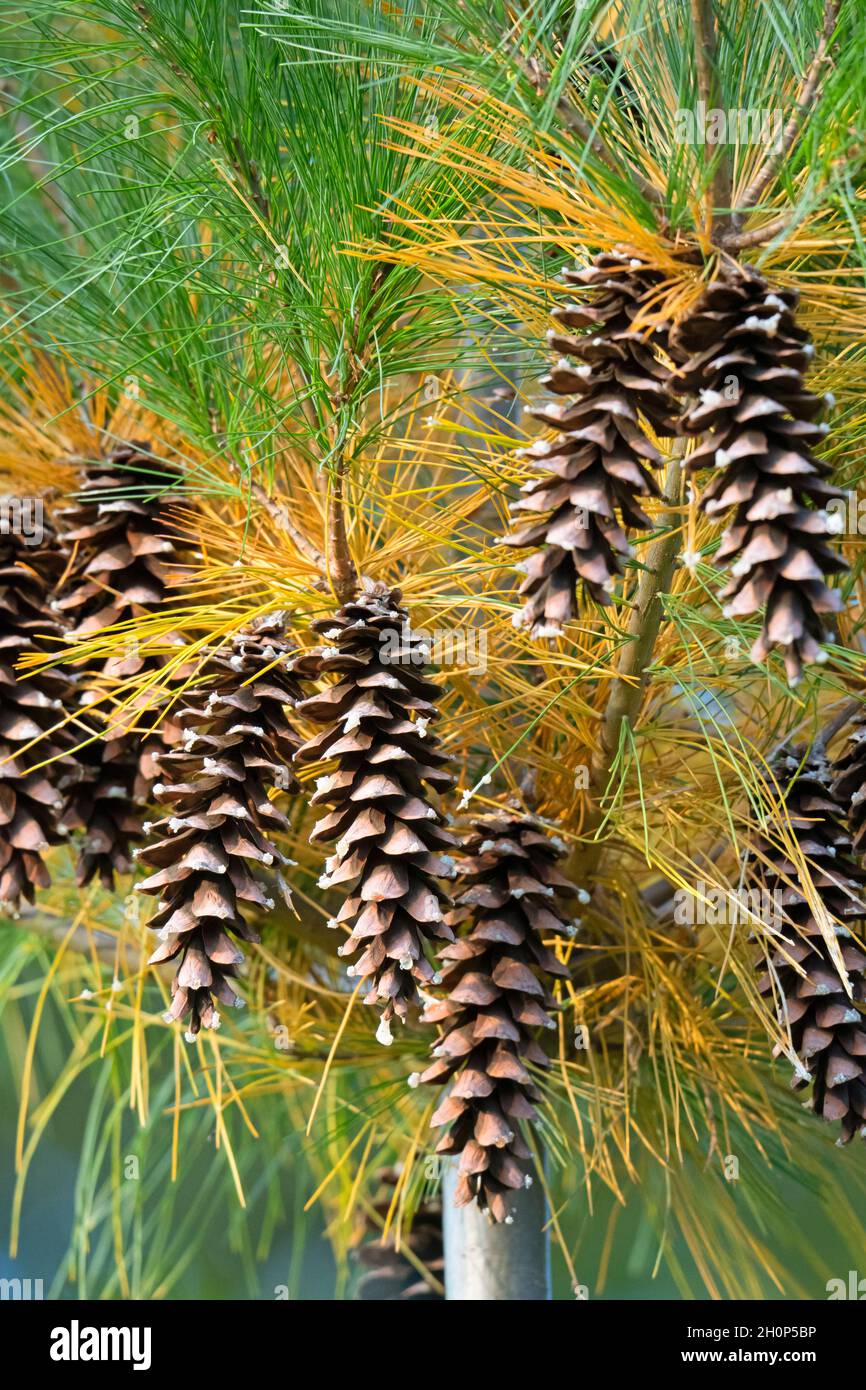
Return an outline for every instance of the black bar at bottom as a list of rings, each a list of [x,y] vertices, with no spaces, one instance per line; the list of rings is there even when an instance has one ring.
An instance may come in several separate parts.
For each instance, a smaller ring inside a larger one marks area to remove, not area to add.
[[[217,1376],[221,1385],[233,1374],[297,1372],[300,1355],[306,1376],[334,1373],[341,1363],[350,1371],[362,1369],[380,1336],[393,1346],[410,1379],[419,1353],[448,1345],[449,1308],[432,1304],[433,1312],[383,1306],[378,1313],[367,1303],[330,1304],[316,1316],[308,1302],[265,1301],[229,1303],[43,1302],[9,1299],[0,1300],[0,1333],[7,1347],[26,1348],[25,1365],[52,1382],[85,1371],[90,1379],[102,1370],[177,1379],[179,1372]],[[709,1368],[732,1371],[759,1365],[767,1373],[801,1366],[816,1371],[854,1373],[862,1323],[859,1299],[840,1294],[827,1302],[746,1302],[580,1301],[557,1304],[545,1315],[535,1303],[531,1324],[500,1323],[501,1313],[493,1306],[486,1318],[463,1324],[459,1310],[454,1313],[465,1355],[482,1357],[486,1374],[501,1353],[505,1375],[515,1368],[507,1359],[520,1341],[541,1357],[566,1354],[561,1334],[574,1334],[575,1374],[596,1362],[612,1371],[680,1372],[700,1376]]]

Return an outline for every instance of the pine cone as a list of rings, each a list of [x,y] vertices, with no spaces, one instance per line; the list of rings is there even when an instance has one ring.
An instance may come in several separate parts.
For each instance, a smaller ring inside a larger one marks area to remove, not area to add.
[[[785,926],[778,937],[779,946],[768,959],[762,952],[758,963],[769,967],[759,980],[759,992],[776,1002],[782,1023],[787,1022],[799,1064],[791,1085],[798,1090],[812,1085],[811,1107],[827,1121],[841,1123],[840,1144],[847,1143],[866,1120],[866,1026],[855,1004],[866,1005],[866,956],[842,924],[833,926],[853,991],[849,997],[804,893],[788,884],[798,882],[798,869],[778,845],[762,840],[760,848],[773,867],[761,866],[762,883],[797,929]],[[813,750],[798,776],[801,757],[797,751],[778,760],[775,771],[781,784],[794,773],[785,793],[785,804],[798,845],[809,864],[812,882],[828,913],[841,922],[866,917],[863,893],[866,875],[853,860],[851,838],[840,819],[840,807],[828,790],[830,770],[823,750]],[[801,967],[802,975],[788,962],[792,959]]]
[[[410,631],[399,591],[368,583],[366,591],[332,617],[319,620],[312,626],[331,644],[305,656],[297,667],[303,675],[339,674],[337,683],[301,703],[298,713],[326,727],[298,750],[298,762],[336,759],[336,769],[318,779],[312,803],[332,808],[312,830],[311,841],[337,843],[319,885],[327,888],[346,885],[351,891],[332,925],[350,923],[351,933],[339,954],[350,955],[363,945],[363,954],[348,973],[370,982],[364,1003],[382,1006],[378,1040],[391,1043],[390,1018],[404,1017],[418,996],[418,984],[429,984],[436,974],[425,956],[425,944],[434,938],[453,939],[442,918],[442,904],[450,901],[435,880],[454,875],[451,861],[439,852],[455,842],[441,826],[424,784],[441,791],[453,783],[437,738],[427,728],[437,716],[438,687],[419,673],[427,658],[422,639]]]
[[[547,1065],[547,1057],[534,1036],[538,1027],[555,1028],[546,979],[569,974],[541,938],[571,935],[574,930],[560,901],[564,896],[585,899],[556,866],[565,853],[564,843],[549,835],[535,816],[505,811],[477,818],[465,842],[455,909],[448,918],[450,925],[468,924],[468,931],[440,953],[447,997],[428,1005],[423,1022],[443,1023],[443,1033],[432,1052],[437,1059],[418,1079],[423,1083],[454,1083],[431,1120],[433,1127],[451,1125],[435,1151],[461,1155],[456,1204],[465,1205],[474,1200],[498,1222],[510,1220],[508,1193],[529,1183],[522,1164],[531,1154],[516,1129],[519,1119],[533,1119],[540,1095],[525,1064]]]
[[[31,673],[16,673],[15,666],[24,655],[56,652],[62,632],[50,610],[49,587],[60,575],[59,555],[48,538],[32,548],[17,534],[0,534],[0,902],[17,911],[22,897],[33,904],[35,889],[49,886],[50,876],[42,857],[45,851],[62,840],[57,821],[73,765],[67,753],[73,740],[63,721],[63,707],[72,701],[73,680],[63,668],[47,668]],[[40,763],[39,771],[27,770]]]
[[[64,834],[80,832],[82,836],[76,859],[76,882],[83,887],[97,876],[108,891],[113,889],[116,876],[131,872],[130,845],[142,837],[142,821],[139,807],[132,796],[137,773],[138,761],[129,738],[103,738],[101,730],[93,729],[99,737],[76,750],[76,777],[71,780],[59,824]]]
[[[73,638],[88,635],[115,624],[156,611],[163,603],[173,567],[177,566],[175,544],[165,533],[168,522],[159,500],[150,494],[171,487],[177,477],[163,465],[156,463],[146,444],[136,442],[118,446],[104,460],[90,464],[77,500],[60,514],[66,522],[58,540],[68,549],[77,544],[84,562],[56,606],[67,616]],[[106,663],[106,675],[132,676],[142,669],[145,661],[133,647],[127,653]],[[124,492],[137,492],[143,496],[118,496]]]
[[[511,508],[515,518],[525,512],[547,516],[507,535],[501,543],[511,547],[543,547],[521,565],[527,576],[519,592],[528,597],[519,621],[537,636],[560,635],[563,624],[576,617],[576,585],[581,578],[589,594],[601,604],[609,603],[616,576],[622,573],[621,560],[631,554],[624,528],[650,529],[651,523],[637,499],[660,492],[646,465],[659,466],[662,457],[647,437],[639,416],[645,417],[660,434],[674,432],[673,402],[667,387],[668,371],[653,354],[652,343],[659,334],[633,330],[632,323],[662,275],[622,252],[600,253],[588,269],[564,273],[567,281],[594,292],[593,304],[568,304],[551,312],[566,329],[592,328],[592,333],[578,337],[553,331],[548,334],[549,345],[565,355],[542,381],[543,386],[572,400],[529,412],[560,432],[554,441],[538,440],[521,453],[537,461],[540,475],[523,486],[523,498]],[[583,365],[573,368],[567,357],[581,358]]]
[[[169,523],[160,500],[148,496],[176,481],[175,475],[154,463],[145,443],[136,443],[116,447],[106,459],[89,466],[78,500],[61,514],[67,523],[60,540],[71,553],[74,547],[81,558],[56,607],[71,625],[68,636],[81,637],[158,610],[164,603],[169,580],[178,565],[175,544],[165,533]],[[113,733],[97,721],[92,726],[99,737],[79,750],[79,784],[73,788],[61,823],[64,830],[85,832],[77,864],[77,881],[83,886],[96,875],[110,891],[116,875],[130,871],[130,844],[142,838],[142,803],[150,798],[149,770],[152,753],[163,749],[158,730],[160,715],[144,716],[150,733]],[[103,662],[103,675],[113,679],[129,678],[155,663],[153,658],[140,653],[132,631],[126,652]],[[145,496],[117,496],[124,490],[133,490]]]
[[[161,900],[150,924],[160,934],[161,944],[151,957],[151,964],[181,957],[172,986],[173,1000],[167,1020],[189,1018],[187,1038],[220,1023],[214,1001],[241,1006],[232,983],[244,954],[228,934],[248,942],[259,939],[244,917],[250,906],[269,909],[275,904],[249,866],[250,862],[270,868],[287,863],[270,836],[289,827],[285,817],[268,799],[269,788],[295,792],[298,786],[290,770],[298,740],[283,706],[296,704],[300,692],[291,648],[279,634],[281,623],[273,621],[235,639],[232,656],[214,656],[200,700],[178,714],[184,730],[182,747],[164,754],[158,759],[166,782],[154,786],[154,797],[170,813],[150,828],[162,836],[135,853],[154,872],[136,888]],[[273,874],[285,898],[290,904],[290,892],[280,873]]]
[[[844,750],[833,766],[832,792],[839,805],[847,810],[847,821],[852,840],[853,851],[861,860],[866,854],[866,711],[856,716],[852,721],[852,729]]]
[[[826,639],[821,615],[838,612],[841,597],[829,588],[824,577],[845,570],[845,561],[826,544],[836,528],[822,504],[844,495],[824,481],[832,470],[810,451],[826,435],[827,425],[813,423],[825,402],[804,387],[803,378],[814,351],[804,330],[797,327],[794,313],[798,296],[793,290],[772,290],[753,267],[740,267],[709,286],[689,316],[671,335],[671,347],[683,364],[673,379],[677,390],[697,393],[700,402],[687,411],[681,423],[685,433],[708,435],[686,462],[690,470],[715,467],[717,472],[702,496],[701,507],[710,515],[733,514],[716,558],[721,566],[734,560],[730,581],[722,592],[727,616],[748,616],[766,608],[762,631],[751,651],[752,660],[762,662],[775,645],[782,649],[789,681],[798,681],[804,664],[822,659],[821,645]]]
[[[369,1238],[356,1252],[356,1259],[367,1271],[356,1285],[355,1298],[361,1301],[442,1301],[443,1297],[424,1278],[406,1254],[407,1249],[441,1283],[444,1276],[444,1256],[441,1202],[433,1197],[420,1203],[415,1211],[410,1229],[402,1233],[400,1250],[396,1249],[394,1236],[382,1241],[382,1225],[368,1218],[367,1224]],[[385,1168],[378,1173],[379,1191],[373,1205],[383,1224],[390,1209],[392,1190],[398,1181],[399,1171],[393,1168]]]

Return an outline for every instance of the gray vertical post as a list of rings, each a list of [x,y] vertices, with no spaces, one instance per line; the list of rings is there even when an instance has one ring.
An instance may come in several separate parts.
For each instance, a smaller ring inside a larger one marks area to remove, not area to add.
[[[443,1213],[446,1299],[450,1301],[547,1301],[551,1300],[549,1236],[545,1228],[548,1214],[543,1189],[537,1178],[531,1187],[514,1193],[514,1216],[512,1224],[494,1224],[474,1205],[458,1208],[454,1206],[453,1195],[457,1177],[457,1162],[451,1161],[445,1165],[443,1177]]]
[[[551,1297],[549,1236],[545,1228],[548,1214],[543,1189],[537,1178],[531,1187],[515,1193],[513,1199],[514,1212],[513,1225],[494,1224],[474,1205],[456,1208],[452,1199],[457,1178],[457,1160],[445,1160],[443,1176],[443,1221],[446,1299],[450,1301],[549,1301]],[[517,421],[520,405],[516,392],[521,374],[516,366],[503,368],[502,379],[515,387],[515,397],[507,404],[500,402],[495,418],[483,400],[479,399],[480,418],[504,432],[512,432],[516,442],[522,436]]]

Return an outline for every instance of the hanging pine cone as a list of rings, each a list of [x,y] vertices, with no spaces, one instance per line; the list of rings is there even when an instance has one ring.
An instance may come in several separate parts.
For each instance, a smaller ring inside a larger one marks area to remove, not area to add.
[[[635,331],[633,323],[662,276],[635,258],[617,251],[598,255],[588,269],[565,272],[565,280],[593,293],[592,303],[568,304],[551,312],[566,329],[593,329],[581,337],[555,331],[548,333],[549,345],[565,355],[541,383],[558,395],[573,398],[561,405],[550,404],[529,413],[560,432],[553,441],[539,440],[521,452],[537,463],[539,475],[523,486],[523,497],[511,508],[515,519],[525,512],[546,516],[509,534],[501,542],[510,547],[533,547],[537,552],[521,564],[527,576],[519,592],[527,598],[519,621],[537,636],[560,635],[563,625],[576,616],[576,586],[581,579],[592,598],[607,605],[617,576],[622,573],[621,560],[631,554],[625,528],[650,529],[651,523],[637,499],[660,492],[648,467],[663,462],[641,423],[641,415],[661,434],[674,433],[674,405],[667,386],[668,370],[656,359],[652,345],[660,332]],[[582,365],[574,367],[567,358],[580,358]]]
[[[117,446],[105,459],[89,466],[78,500],[61,514],[66,524],[60,538],[72,558],[72,575],[55,607],[70,625],[68,637],[80,638],[158,610],[164,604],[169,580],[179,570],[175,544],[166,533],[170,525],[161,500],[150,496],[175,483],[176,476],[155,463],[145,444],[139,442]],[[82,886],[98,875],[105,888],[113,889],[115,875],[129,872],[131,844],[142,837],[142,803],[149,799],[151,756],[163,746],[158,733],[159,715],[147,714],[143,719],[150,732],[133,736],[91,716],[89,726],[97,737],[79,749],[79,780],[70,795],[62,821],[64,832],[84,832],[77,864],[77,880]],[[102,663],[102,674],[112,680],[132,677],[154,664],[154,658],[141,653],[132,631],[124,652]]]
[[[282,624],[277,618],[235,638],[232,654],[213,657],[199,700],[177,715],[184,731],[181,747],[163,754],[158,761],[165,781],[153,787],[155,799],[169,814],[149,829],[158,836],[135,855],[154,872],[136,888],[160,899],[151,924],[162,939],[150,963],[180,958],[172,986],[173,999],[168,1019],[189,1019],[187,1037],[220,1024],[216,1004],[241,1005],[233,984],[243,953],[232,938],[259,940],[245,916],[251,908],[273,908],[273,899],[250,865],[262,865],[290,905],[290,892],[277,867],[288,863],[270,836],[289,827],[285,817],[268,798],[269,790],[297,791],[290,764],[299,742],[284,708],[297,702],[301,690],[294,673],[294,651],[280,635]]]
[[[370,982],[364,1003],[382,1006],[378,1040],[391,1043],[390,1020],[395,1014],[403,1019],[418,996],[418,984],[430,984],[435,973],[424,952],[432,938],[453,939],[442,918],[442,905],[449,901],[436,879],[453,875],[451,861],[439,852],[455,843],[442,826],[425,787],[443,791],[453,783],[438,741],[427,726],[438,717],[436,685],[421,674],[427,656],[422,639],[410,631],[400,592],[367,582],[364,591],[332,617],[319,620],[313,626],[331,644],[303,657],[297,668],[304,675],[338,674],[338,682],[299,705],[299,714],[326,727],[298,750],[297,762],[336,759],[336,770],[318,778],[312,804],[331,808],[312,830],[311,841],[336,843],[319,886],[344,886],[351,891],[332,925],[349,924],[351,931],[339,954],[350,955],[363,946],[363,954],[348,973]]]
[[[398,1169],[384,1168],[378,1175],[378,1189],[373,1206],[381,1221],[367,1220],[368,1238],[356,1253],[356,1260],[366,1271],[356,1286],[355,1297],[361,1301],[442,1301],[443,1295],[435,1289],[418,1268],[419,1264],[441,1284],[444,1277],[444,1252],[441,1202],[435,1197],[420,1202],[414,1213],[410,1229],[402,1231],[399,1250],[392,1234],[383,1242],[382,1229],[391,1205],[392,1192],[399,1178]]]
[[[691,313],[671,335],[671,347],[683,364],[673,378],[676,389],[699,396],[681,422],[684,433],[708,435],[687,460],[689,470],[714,467],[718,470],[700,500],[708,515],[732,514],[716,558],[719,565],[733,564],[730,581],[722,592],[727,616],[746,617],[766,609],[762,630],[751,651],[753,661],[762,662],[774,646],[781,648],[790,682],[799,680],[803,664],[823,659],[822,644],[826,639],[823,616],[840,610],[840,596],[826,585],[826,576],[845,570],[845,562],[826,542],[838,528],[822,507],[843,494],[825,482],[831,466],[814,458],[811,449],[825,436],[828,426],[814,423],[825,402],[804,387],[803,377],[814,352],[807,333],[795,324],[796,291],[771,288],[752,267],[739,267],[709,286]]]
[[[841,821],[840,807],[829,791],[830,771],[824,751],[814,749],[798,774],[801,758],[796,750],[779,759],[774,770],[781,785],[788,781],[784,804],[799,846],[808,863],[813,886],[831,917],[839,920],[833,927],[852,989],[850,997],[799,882],[799,869],[777,845],[762,839],[760,849],[772,867],[761,865],[760,876],[777,910],[791,920],[778,935],[778,947],[768,959],[762,951],[758,964],[767,967],[758,984],[761,994],[774,1001],[781,1023],[788,1024],[799,1065],[791,1084],[798,1090],[811,1086],[811,1108],[828,1122],[840,1122],[840,1144],[847,1144],[866,1119],[866,1025],[856,1005],[866,1006],[866,955],[851,939],[845,921],[866,918],[863,894],[866,876],[852,858],[851,838]]]
[[[556,866],[567,850],[561,841],[549,835],[538,818],[511,810],[478,817],[464,844],[456,906],[447,921],[468,930],[440,952],[446,998],[428,1004],[423,1021],[443,1024],[443,1033],[432,1051],[437,1059],[418,1079],[423,1083],[453,1084],[431,1120],[433,1127],[450,1126],[435,1152],[461,1156],[456,1201],[461,1206],[474,1200],[498,1222],[510,1220],[509,1192],[528,1184],[524,1164],[531,1154],[517,1130],[520,1119],[533,1119],[539,1095],[526,1064],[545,1067],[548,1061],[534,1034],[537,1027],[555,1028],[546,979],[569,974],[542,939],[573,935],[574,929],[561,900],[566,897],[585,899]]]
[[[852,839],[853,850],[860,860],[866,855],[866,713],[861,713],[852,720],[852,728],[844,750],[833,766],[832,771],[833,777],[832,792],[840,806],[847,811],[848,826]]]
[[[36,889],[47,887],[51,879],[43,858],[44,851],[63,840],[57,822],[73,764],[67,753],[73,741],[63,721],[64,707],[72,700],[73,679],[61,668],[48,668],[30,673],[16,672],[16,665],[24,655],[56,653],[62,632],[50,609],[49,586],[58,579],[62,565],[51,538],[45,535],[39,545],[29,546],[21,535],[0,533],[0,901],[17,912],[22,898],[32,904]]]

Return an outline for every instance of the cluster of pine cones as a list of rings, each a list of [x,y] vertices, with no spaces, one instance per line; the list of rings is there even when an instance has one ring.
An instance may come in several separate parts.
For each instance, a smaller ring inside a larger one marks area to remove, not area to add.
[[[37,538],[9,531],[0,536],[0,644],[4,693],[0,740],[0,900],[15,910],[49,881],[42,854],[68,834],[78,832],[77,881],[83,886],[97,875],[107,887],[131,868],[131,845],[141,837],[141,806],[148,796],[150,745],[145,728],[133,739],[109,704],[109,688],[100,696],[100,684],[143,668],[134,640],[134,622],[161,606],[177,556],[158,497],[176,480],[158,468],[144,443],[118,447],[106,459],[87,467],[75,505],[43,518]],[[122,658],[107,658],[82,675],[61,664],[15,673],[18,661],[58,655],[62,644],[118,623],[129,625],[130,639]]]
[[[804,664],[823,660],[828,617],[840,609],[840,595],[828,587],[826,578],[847,568],[829,542],[836,528],[825,504],[844,495],[826,481],[831,468],[813,454],[829,428],[816,420],[829,401],[808,391],[803,379],[815,350],[796,321],[797,293],[773,288],[750,266],[730,267],[706,288],[681,323],[658,322],[653,312],[663,275],[624,250],[599,254],[587,269],[564,274],[567,282],[584,287],[584,299],[552,311],[563,328],[591,330],[578,335],[552,330],[548,342],[563,355],[541,384],[566,401],[529,412],[557,432],[524,450],[533,471],[512,511],[517,519],[532,513],[533,521],[503,538],[504,545],[534,552],[517,566],[527,574],[520,590],[526,601],[518,620],[537,637],[557,636],[576,614],[579,586],[596,602],[607,603],[629,551],[628,531],[651,527],[639,500],[660,492],[651,470],[663,463],[657,441],[660,436],[695,438],[699,443],[686,459],[688,471],[715,470],[700,505],[707,513],[731,518],[715,562],[730,569],[730,580],[721,593],[726,617],[765,616],[750,656],[757,663],[778,647],[792,685],[799,680]]]
[[[512,514],[533,521],[503,538],[504,545],[533,552],[522,564],[524,607],[517,620],[537,637],[557,636],[577,613],[578,592],[606,604],[629,551],[628,530],[650,526],[639,499],[660,492],[651,470],[662,462],[656,439],[664,434],[697,441],[684,463],[689,472],[714,471],[699,503],[705,512],[728,520],[715,561],[730,574],[720,596],[725,617],[763,617],[750,657],[758,664],[778,648],[792,685],[800,679],[804,664],[826,660],[827,620],[841,609],[841,595],[826,582],[848,566],[830,542],[837,528],[826,506],[844,495],[829,482],[830,466],[813,453],[829,429],[819,418],[832,399],[817,397],[803,382],[815,349],[796,318],[797,292],[772,288],[752,266],[730,266],[708,285],[683,320],[673,326],[654,313],[663,276],[625,249],[599,254],[588,267],[564,276],[585,291],[580,301],[552,311],[560,326],[549,334],[549,345],[563,355],[541,384],[565,401],[529,412],[556,432],[523,450],[533,467]],[[840,1122],[842,1143],[866,1128],[866,1030],[858,1006],[866,1005],[866,957],[843,923],[866,918],[862,858],[866,844],[866,720],[860,720],[840,764],[831,770],[823,750],[785,752],[775,767],[791,825],[826,913],[820,918],[791,858],[770,838],[754,848],[754,869],[782,905],[785,925],[759,954],[760,991],[773,1001],[796,1063],[795,1087],[810,1087],[811,1105],[825,1120]],[[482,916],[476,904],[470,932],[447,950],[458,987],[428,1015],[447,1024],[439,1061],[424,1074],[425,1081],[459,1077],[433,1122],[453,1125],[440,1149],[462,1149],[466,1199],[474,1183],[494,1188],[495,1167],[472,1129],[478,1109],[490,1105],[490,1064],[472,1070],[477,1053],[465,1023],[488,997],[464,986],[482,946],[475,926]],[[505,1167],[509,1150],[502,1125],[483,1119],[499,1136]],[[473,872],[490,859],[476,842]]]
[[[423,672],[428,655],[396,591],[370,581],[334,615],[313,624],[322,644],[302,652],[286,639],[284,614],[265,618],[201,660],[167,723],[148,710],[130,731],[102,709],[115,681],[148,672],[157,658],[134,644],[83,673],[64,663],[34,667],[19,679],[15,664],[59,651],[62,641],[136,623],[163,605],[172,573],[183,569],[164,505],[153,497],[156,474],[145,445],[134,445],[89,468],[74,505],[57,513],[37,549],[15,534],[5,535],[0,603],[5,654],[0,787],[0,902],[14,910],[48,882],[45,851],[72,835],[81,886],[96,876],[108,888],[137,861],[143,872],[135,888],[157,901],[150,925],[159,937],[152,963],[173,962],[172,1001],[166,1020],[183,1022],[188,1040],[220,1023],[220,1009],[243,1003],[237,984],[245,942],[255,941],[255,916],[291,896],[280,838],[289,829],[277,795],[299,793],[295,767],[324,762],[311,801],[325,810],[310,839],[333,846],[320,885],[340,891],[343,902],[331,926],[346,929],[340,951],[379,1017],[377,1037],[387,1045],[413,1008],[446,1025],[425,1081],[450,1082],[435,1123],[449,1125],[439,1150],[461,1156],[463,1202],[475,1199],[499,1220],[509,1219],[508,1193],[525,1184],[528,1152],[517,1127],[534,1114],[539,1094],[527,1067],[547,1064],[535,1033],[552,1025],[550,982],[566,973],[551,946],[575,931],[562,902],[578,893],[556,867],[566,848],[539,820],[517,811],[480,819],[461,841],[437,800],[454,782],[436,728],[439,689]],[[301,721],[320,729],[303,743],[295,728]],[[442,985],[447,1000],[435,1005],[427,990]],[[457,879],[454,900],[444,886]]]
[[[387,1045],[414,1008],[439,1029],[430,1067],[409,1081],[446,1087],[432,1124],[444,1131],[437,1150],[459,1162],[458,1202],[477,1202],[496,1221],[510,1221],[513,1194],[528,1182],[529,1149],[519,1129],[536,1116],[545,1029],[554,1029],[555,981],[567,974],[562,949],[576,929],[572,911],[587,895],[561,871],[566,848],[554,829],[518,803],[479,817],[456,833],[439,800],[454,780],[437,733],[439,688],[424,672],[428,656],[397,591],[366,580],[338,612],[313,624],[318,645],[302,652],[288,640],[280,614],[263,620],[206,656],[169,720],[143,711],[133,733],[111,708],[112,683],[153,671],[156,658],[135,645],[136,624],[160,608],[182,560],[162,501],[176,479],[135,442],[88,468],[74,505],[55,514],[38,548],[13,534],[1,536],[0,903],[15,908],[49,881],[43,854],[66,835],[78,836],[77,882],[111,885],[137,858],[147,871],[137,889],[155,898],[156,962],[175,966],[169,1020],[183,1020],[188,1039],[220,1023],[219,1006],[238,1006],[242,943],[255,940],[255,915],[290,897],[280,836],[288,828],[278,797],[301,791],[294,769],[323,762],[311,801],[325,811],[310,838],[331,848],[319,886],[340,892],[342,904],[329,925],[345,932],[339,950],[378,1016],[378,1039]],[[514,511],[527,524],[504,542],[528,550],[521,619],[538,637],[556,635],[577,613],[578,590],[607,603],[629,551],[628,531],[650,527],[641,500],[658,494],[659,435],[699,437],[687,467],[715,469],[701,504],[731,519],[717,558],[732,570],[723,598],[731,616],[765,615],[753,659],[780,647],[791,679],[823,655],[824,617],[838,606],[826,578],[845,566],[829,545],[827,468],[812,452],[826,428],[815,422],[824,404],[802,384],[811,353],[791,292],[774,292],[753,269],[736,268],[709,286],[682,324],[643,326],[664,277],[641,259],[617,250],[568,277],[584,298],[557,311],[551,345],[563,355],[544,382],[563,401],[535,412],[557,435],[530,448],[535,471]],[[866,1001],[866,958],[838,926],[836,945],[797,884],[794,867],[768,838],[757,853],[770,887],[783,893],[788,919],[759,987],[775,1000],[797,1059],[796,1085],[811,1085],[814,1107],[849,1139],[866,1117],[866,1036],[855,1004]],[[862,916],[860,854],[866,834],[866,736],[860,726],[828,792],[829,769],[800,761],[783,768],[790,820],[829,912],[837,919]],[[83,674],[65,665],[29,666],[61,643],[127,624],[129,647]]]

